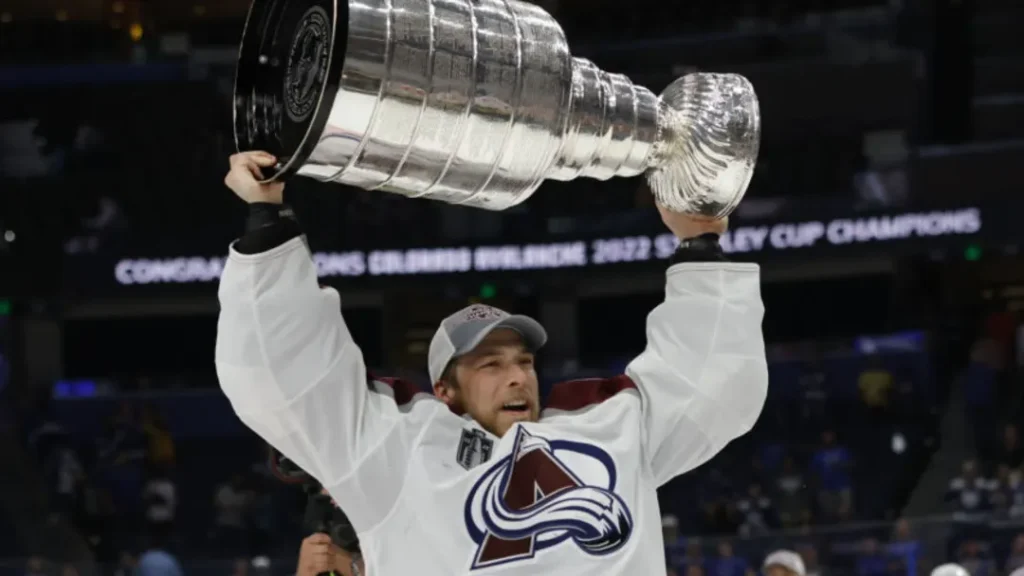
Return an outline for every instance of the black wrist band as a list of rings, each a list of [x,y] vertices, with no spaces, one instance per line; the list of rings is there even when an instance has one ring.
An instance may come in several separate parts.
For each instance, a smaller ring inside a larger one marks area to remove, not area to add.
[[[234,249],[241,254],[255,254],[266,252],[302,235],[302,230],[291,208],[283,204],[263,203],[251,203],[249,207],[249,213],[246,223],[246,234],[234,243]]]
[[[708,233],[699,236],[682,240],[671,259],[672,265],[687,262],[724,262],[729,261],[720,245],[718,234]]]
[[[246,222],[246,231],[250,232],[264,227],[273,225],[283,219],[288,219],[295,220],[294,211],[288,206],[283,204],[267,203],[251,203],[249,206],[249,213]]]

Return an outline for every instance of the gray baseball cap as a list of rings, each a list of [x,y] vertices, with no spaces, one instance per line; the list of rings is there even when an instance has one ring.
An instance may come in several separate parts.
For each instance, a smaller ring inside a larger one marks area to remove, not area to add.
[[[534,319],[524,315],[512,315],[500,309],[488,305],[476,304],[462,309],[443,320],[434,335],[430,344],[428,354],[428,369],[432,384],[440,381],[442,374],[452,360],[473,350],[494,330],[504,328],[514,330],[521,335],[528,348],[535,351],[542,347],[547,341],[547,334],[544,328]]]
[[[805,575],[805,566],[800,555],[795,552],[788,550],[777,550],[767,556],[762,566],[766,569],[770,566],[775,565],[784,567],[801,576]]]

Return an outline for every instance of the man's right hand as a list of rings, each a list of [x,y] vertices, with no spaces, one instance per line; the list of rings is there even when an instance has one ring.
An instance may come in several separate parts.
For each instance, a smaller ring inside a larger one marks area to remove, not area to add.
[[[296,576],[315,576],[333,571],[335,567],[335,549],[332,545],[330,536],[319,532],[304,539],[301,546]]]
[[[264,179],[261,168],[273,166],[277,160],[273,155],[260,151],[251,151],[235,154],[230,157],[230,168],[224,182],[239,198],[248,203],[270,203],[279,204],[283,202],[283,195],[284,183],[280,182],[265,183],[261,184],[260,180]]]

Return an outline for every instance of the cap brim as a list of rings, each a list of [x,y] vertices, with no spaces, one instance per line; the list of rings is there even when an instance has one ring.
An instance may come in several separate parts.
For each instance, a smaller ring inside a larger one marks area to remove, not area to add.
[[[461,356],[473,351],[489,335],[497,329],[511,329],[521,335],[528,349],[532,352],[539,350],[547,342],[547,333],[541,324],[529,316],[521,315],[512,315],[495,321],[479,330],[477,334],[454,352],[454,357]]]

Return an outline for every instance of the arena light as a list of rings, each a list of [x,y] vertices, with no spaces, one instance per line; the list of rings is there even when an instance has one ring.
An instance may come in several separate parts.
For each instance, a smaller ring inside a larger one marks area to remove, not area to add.
[[[315,253],[314,258],[320,277],[400,276],[577,268],[665,260],[672,255],[678,243],[670,233],[653,236],[643,235],[562,242],[489,246],[465,246]],[[919,238],[972,235],[981,231],[981,212],[977,207],[957,210],[852,218],[841,218],[825,221],[786,222],[761,226],[738,226],[726,233],[721,240],[724,252],[737,254],[748,254],[829,246],[859,245]],[[149,284],[187,284],[213,282],[219,279],[225,263],[225,257],[192,256],[173,258],[137,258],[121,260],[114,267],[115,280],[122,285]]]

